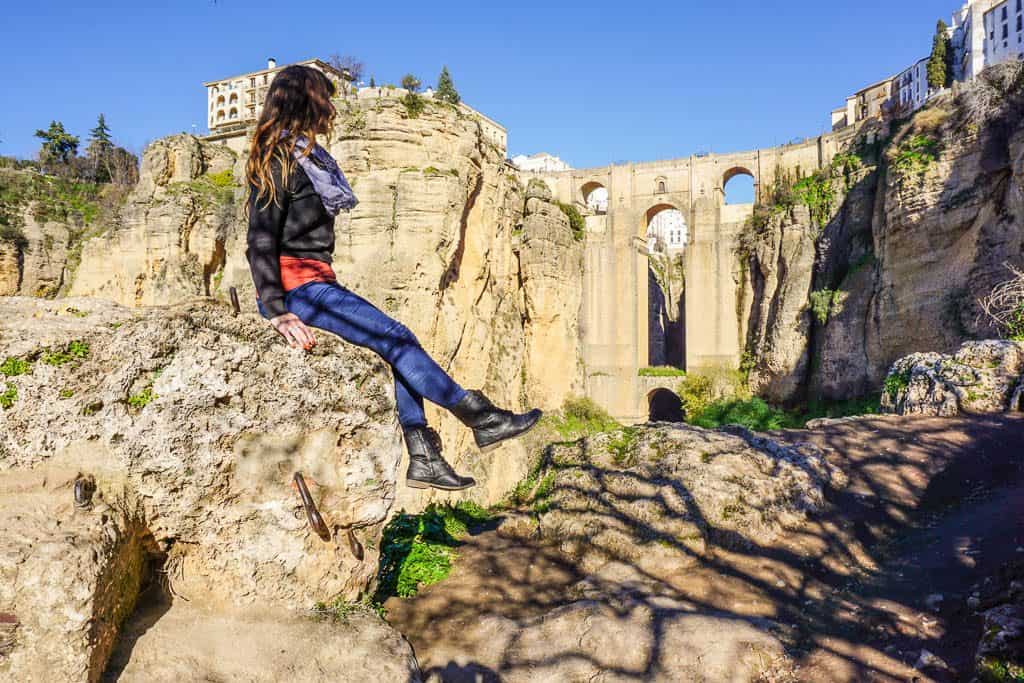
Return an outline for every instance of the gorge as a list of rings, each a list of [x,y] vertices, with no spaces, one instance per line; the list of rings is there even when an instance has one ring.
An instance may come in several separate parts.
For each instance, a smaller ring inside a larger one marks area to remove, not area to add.
[[[17,680],[329,679],[401,681],[492,674],[508,681],[612,675],[607,680],[794,680],[796,668],[889,681],[914,669],[906,654],[940,637],[900,625],[912,600],[888,607],[860,589],[890,561],[878,548],[923,506],[939,505],[941,475],[976,449],[985,486],[1019,481],[1023,423],[1010,414],[1023,381],[1019,341],[962,350],[955,361],[997,377],[982,384],[991,400],[967,399],[937,379],[916,393],[886,382],[894,363],[911,353],[934,355],[897,365],[909,383],[966,343],[997,337],[977,303],[1024,262],[1024,68],[1011,63],[951,89],[908,120],[872,123],[781,148],[544,174],[520,173],[463,109],[430,100],[416,116],[388,89],[345,95],[329,145],[362,202],[337,221],[335,267],[344,282],[408,325],[446,370],[507,406],[542,406],[556,419],[530,438],[481,456],[453,417],[431,409],[453,465],[481,483],[461,498],[402,487],[403,455],[387,370],[373,355],[326,338],[309,357],[286,348],[257,314],[245,256],[243,159],[228,148],[185,134],[157,140],[144,151],[139,182],[122,197],[83,194],[62,179],[1,167],[3,232],[0,241],[0,344],[5,402],[0,415],[0,517],[0,675]],[[409,603],[384,603],[417,651],[391,625],[360,608],[336,623],[306,617],[315,603],[357,604],[375,589],[390,520],[459,499],[500,508],[499,532],[472,537],[463,553],[477,561]],[[950,415],[952,423],[876,417],[770,434],[648,423],[655,396],[674,392],[683,373],[737,372],[751,392],[781,407],[880,396],[890,411]],[[691,233],[677,275],[640,244],[650,221],[665,206],[683,212]],[[678,315],[676,373],[649,373],[652,296]],[[291,480],[297,469],[306,473],[333,535],[326,544],[307,529]],[[496,597],[517,592],[530,578],[496,558],[519,554],[559,597],[535,604]],[[737,172],[755,176],[756,204],[726,205],[721,188]],[[600,429],[571,422],[568,404],[589,397],[609,421]],[[460,652],[434,638],[410,604],[464,637]],[[489,600],[495,615],[480,614],[451,582],[458,576]],[[242,631],[261,635],[231,657],[219,656]],[[587,196],[598,185],[609,192],[606,210],[588,207]],[[870,641],[858,627],[859,611],[868,630],[890,628],[887,642]],[[95,502],[76,507],[75,493],[91,477]],[[639,644],[619,662],[604,656],[619,641]],[[186,635],[191,627],[222,649],[201,650]],[[1011,606],[978,589],[989,611]],[[168,605],[145,598],[158,588],[175,597]],[[301,656],[311,639],[321,643],[319,659]],[[493,560],[503,582],[489,583],[484,568]],[[242,312],[232,315],[229,289],[238,291]],[[957,615],[940,613],[955,634]]]

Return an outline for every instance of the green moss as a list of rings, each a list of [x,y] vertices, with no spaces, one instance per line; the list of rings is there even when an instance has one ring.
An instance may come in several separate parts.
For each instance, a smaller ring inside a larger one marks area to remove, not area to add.
[[[870,397],[856,398],[839,401],[812,401],[802,407],[789,411],[789,427],[804,428],[809,420],[823,418],[838,418],[852,416],[880,414],[880,401],[875,395]]]
[[[617,466],[624,467],[630,467],[636,464],[637,456],[635,449],[639,434],[639,429],[632,427],[625,427],[620,430],[616,436],[609,441],[608,445],[608,449],[613,461]]]
[[[89,344],[81,340],[73,340],[66,346],[57,350],[52,349],[45,352],[41,359],[46,364],[58,367],[73,362],[78,362],[88,357],[90,350]]]
[[[585,237],[585,220],[578,210],[573,205],[560,202],[556,202],[559,207],[569,220],[570,226],[575,240],[582,241]]]
[[[892,156],[892,167],[897,174],[903,177],[923,176],[930,165],[938,159],[941,151],[939,139],[930,135],[918,134],[904,139],[896,148]]]
[[[896,400],[900,392],[908,387],[910,382],[911,374],[909,369],[900,373],[890,373],[886,378],[884,382],[884,391],[889,396],[892,401]]]
[[[977,669],[977,675],[981,683],[1024,683],[1024,666],[1019,664],[992,657],[985,657],[979,663]]]
[[[60,390],[58,395],[61,400],[72,398],[74,395],[74,390],[67,388],[65,388]]]
[[[0,366],[0,373],[7,377],[11,377],[27,374],[31,371],[31,362],[27,360],[15,357],[8,357]]]
[[[153,391],[152,385],[146,387],[139,392],[130,396],[127,400],[128,405],[137,410],[141,410],[153,400],[158,397]]]
[[[385,611],[382,604],[373,600],[368,596],[358,601],[352,602],[339,598],[329,603],[321,602],[315,603],[312,611],[317,619],[330,621],[334,623],[347,623],[352,615],[362,612],[372,612],[381,618],[385,618]]]
[[[454,506],[431,504],[422,514],[412,515],[402,511],[385,527],[382,539],[377,589],[374,600],[381,603],[391,596],[408,597],[416,594],[420,588],[443,580],[450,573],[460,539],[470,528],[491,519],[491,513],[472,502],[461,502]]]
[[[232,169],[228,168],[221,172],[204,174],[190,181],[173,183],[168,186],[168,191],[176,195],[188,194],[195,198],[203,208],[208,210],[215,208],[227,209],[234,205],[234,191],[237,186],[234,180]]]
[[[11,382],[7,382],[4,390],[0,395],[0,406],[5,410],[11,408],[18,397],[17,387]]]
[[[656,366],[654,367],[643,367],[638,369],[638,376],[645,377],[683,377],[687,373],[682,369],[669,366]]]

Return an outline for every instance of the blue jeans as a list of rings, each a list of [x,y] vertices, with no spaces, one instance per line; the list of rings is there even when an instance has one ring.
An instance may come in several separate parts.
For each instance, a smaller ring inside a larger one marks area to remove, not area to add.
[[[310,282],[286,293],[284,305],[307,325],[328,331],[351,343],[371,349],[389,363],[394,375],[397,410],[400,423],[404,428],[427,425],[423,404],[424,398],[449,410],[467,394],[424,350],[415,336],[407,327],[391,318],[363,298],[336,283]],[[262,304],[258,302],[259,311],[264,318],[269,318]]]

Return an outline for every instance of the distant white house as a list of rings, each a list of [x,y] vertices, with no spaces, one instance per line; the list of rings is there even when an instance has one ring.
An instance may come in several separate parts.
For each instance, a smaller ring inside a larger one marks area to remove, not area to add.
[[[522,171],[537,172],[557,172],[569,170],[573,168],[558,157],[544,152],[530,155],[531,156],[521,155],[512,158],[512,163]]]
[[[1024,0],[969,0],[954,13],[951,35],[954,78],[958,80],[968,80],[977,76],[985,67],[1012,59],[1021,59],[1024,55]]]
[[[683,213],[676,209],[664,209],[651,218],[646,235],[648,252],[664,251],[671,252],[682,250],[688,242],[688,227]]]
[[[924,105],[929,95],[929,88],[927,70],[929,58],[925,57],[918,61],[897,75],[893,84],[894,92],[900,111],[904,114],[915,111]]]

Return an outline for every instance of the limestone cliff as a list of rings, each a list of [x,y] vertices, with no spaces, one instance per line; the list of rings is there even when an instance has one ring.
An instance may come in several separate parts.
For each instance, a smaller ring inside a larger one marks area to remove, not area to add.
[[[578,322],[581,295],[582,244],[576,240],[565,216],[548,196],[528,196],[515,170],[482,133],[479,121],[464,110],[428,100],[425,111],[413,117],[398,98],[365,94],[335,101],[341,113],[328,147],[345,170],[361,201],[354,211],[337,218],[335,268],[341,282],[410,326],[428,351],[466,387],[483,389],[496,402],[513,408],[558,406],[568,394],[581,392],[583,377]],[[239,185],[245,163],[225,147],[209,144],[184,134],[153,142],[144,155],[139,183],[120,207],[116,220],[100,226],[69,251],[81,254],[63,264],[62,293],[108,299],[129,306],[176,303],[207,295],[226,300],[229,286],[237,287],[246,314],[254,313],[254,292],[245,259],[244,191]],[[488,458],[502,461],[500,468],[479,457],[464,428],[444,415],[436,418],[454,464],[471,471],[483,484],[473,494],[492,503],[526,473],[527,453],[512,443]],[[5,293],[40,294],[23,275],[5,276],[5,253],[0,251],[0,284]],[[34,241],[22,253],[33,260],[40,251]],[[418,495],[402,502],[411,506],[423,504]]]
[[[749,227],[744,244],[751,277],[751,288],[740,296],[749,303],[748,351],[753,362],[752,387],[779,402],[844,399],[876,392],[894,360],[914,351],[953,352],[963,341],[988,334],[976,302],[1009,274],[1004,265],[1024,262],[1024,68],[1014,64],[987,71],[983,77],[936,98],[907,122],[893,124],[891,130],[866,127],[852,148],[825,170],[769,200]]]

